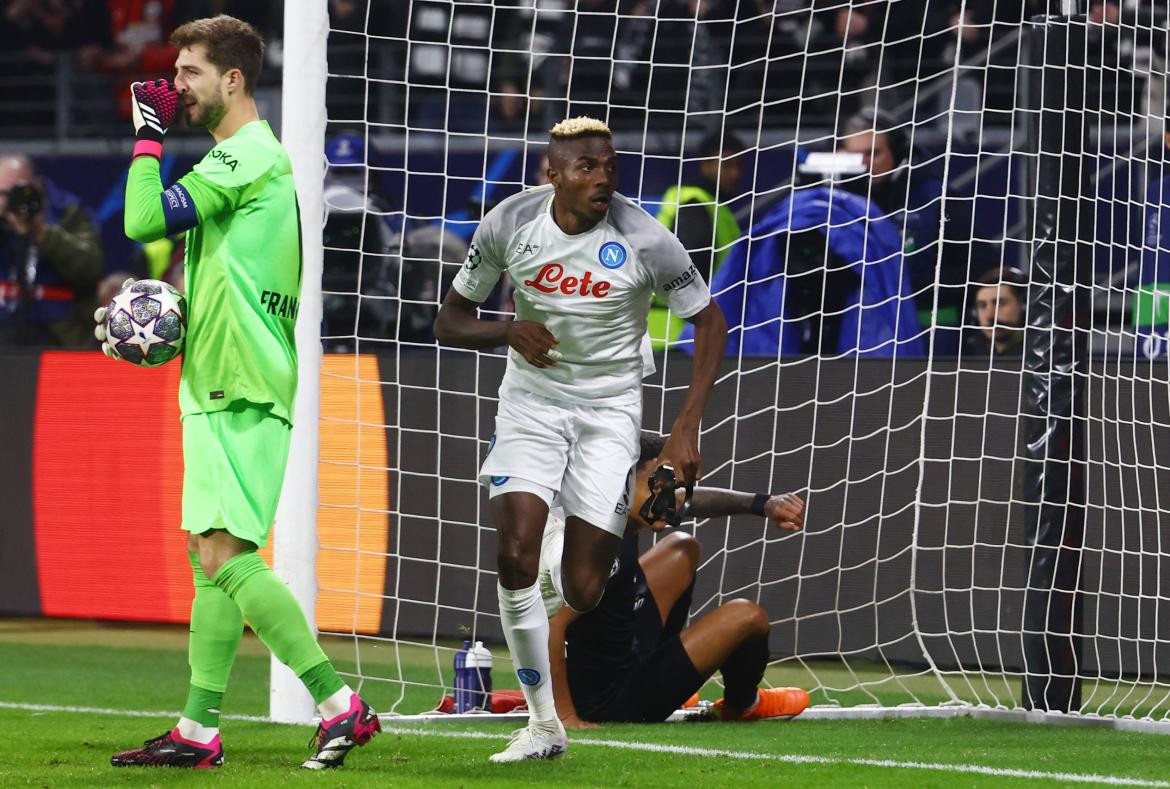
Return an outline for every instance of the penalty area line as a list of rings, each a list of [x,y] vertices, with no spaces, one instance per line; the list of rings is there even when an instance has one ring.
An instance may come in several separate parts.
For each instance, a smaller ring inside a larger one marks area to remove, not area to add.
[[[1092,783],[1119,786],[1151,787],[1170,789],[1170,782],[1118,776],[993,767],[973,764],[956,764],[823,756],[799,754],[777,754],[673,745],[574,737],[569,740],[572,745],[716,758],[777,762],[795,764],[844,765],[984,775],[995,777],[1050,780],[1071,783]],[[0,708],[45,713],[67,713],[150,718],[174,718],[180,714],[176,711],[150,711],[78,706],[23,703],[0,701]],[[509,735],[474,731],[451,731],[390,725],[383,728],[384,733],[410,736],[500,740],[508,739]],[[263,716],[227,714],[220,717],[227,720],[274,723]]]

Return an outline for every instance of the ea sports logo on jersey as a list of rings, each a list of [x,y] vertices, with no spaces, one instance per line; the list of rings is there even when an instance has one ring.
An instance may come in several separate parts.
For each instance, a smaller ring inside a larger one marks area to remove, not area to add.
[[[599,251],[599,262],[608,269],[616,269],[621,267],[627,260],[627,252],[621,244],[611,241],[602,245]]]

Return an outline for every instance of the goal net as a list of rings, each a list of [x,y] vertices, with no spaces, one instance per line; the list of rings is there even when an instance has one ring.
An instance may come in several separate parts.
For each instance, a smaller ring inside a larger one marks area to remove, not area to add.
[[[1170,712],[1170,618],[1161,611],[1170,565],[1163,542],[1170,415],[1166,353],[1170,320],[1170,194],[1163,195],[1167,3],[938,2],[522,0],[501,3],[423,0],[410,3],[331,4],[327,50],[324,259],[317,581],[320,632],[348,638],[351,674],[380,710],[412,715],[432,709],[452,687],[452,656],[464,639],[483,640],[496,654],[496,687],[515,687],[497,616],[494,532],[476,474],[491,432],[504,355],[439,348],[429,327],[484,210],[540,180],[548,127],[566,115],[589,114],[609,123],[621,161],[620,190],[683,237],[726,315],[732,333],[702,426],[703,484],[748,491],[799,492],[808,504],[804,531],[788,535],[751,516],[684,524],[703,545],[691,621],[740,596],[760,603],[771,619],[769,683],[807,687],[815,711],[883,708],[1053,710],[1162,723]],[[644,430],[667,432],[690,381],[689,331],[659,313],[655,374],[645,380]],[[484,304],[483,317],[506,318],[511,305],[507,282]]]

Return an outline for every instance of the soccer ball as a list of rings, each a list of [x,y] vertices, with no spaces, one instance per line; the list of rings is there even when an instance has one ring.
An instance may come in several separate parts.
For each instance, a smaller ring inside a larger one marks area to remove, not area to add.
[[[140,366],[151,367],[162,365],[178,356],[183,348],[186,326],[186,298],[170,284],[156,280],[138,280],[115,296],[107,307],[106,326],[108,341],[122,359]]]

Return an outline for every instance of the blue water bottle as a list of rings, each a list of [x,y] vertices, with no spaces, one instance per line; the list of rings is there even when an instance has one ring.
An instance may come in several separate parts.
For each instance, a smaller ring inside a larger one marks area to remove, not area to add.
[[[491,711],[491,678],[492,656],[489,650],[478,640],[472,648],[470,640],[465,640],[461,649],[455,653],[455,713],[465,713],[476,710]]]

